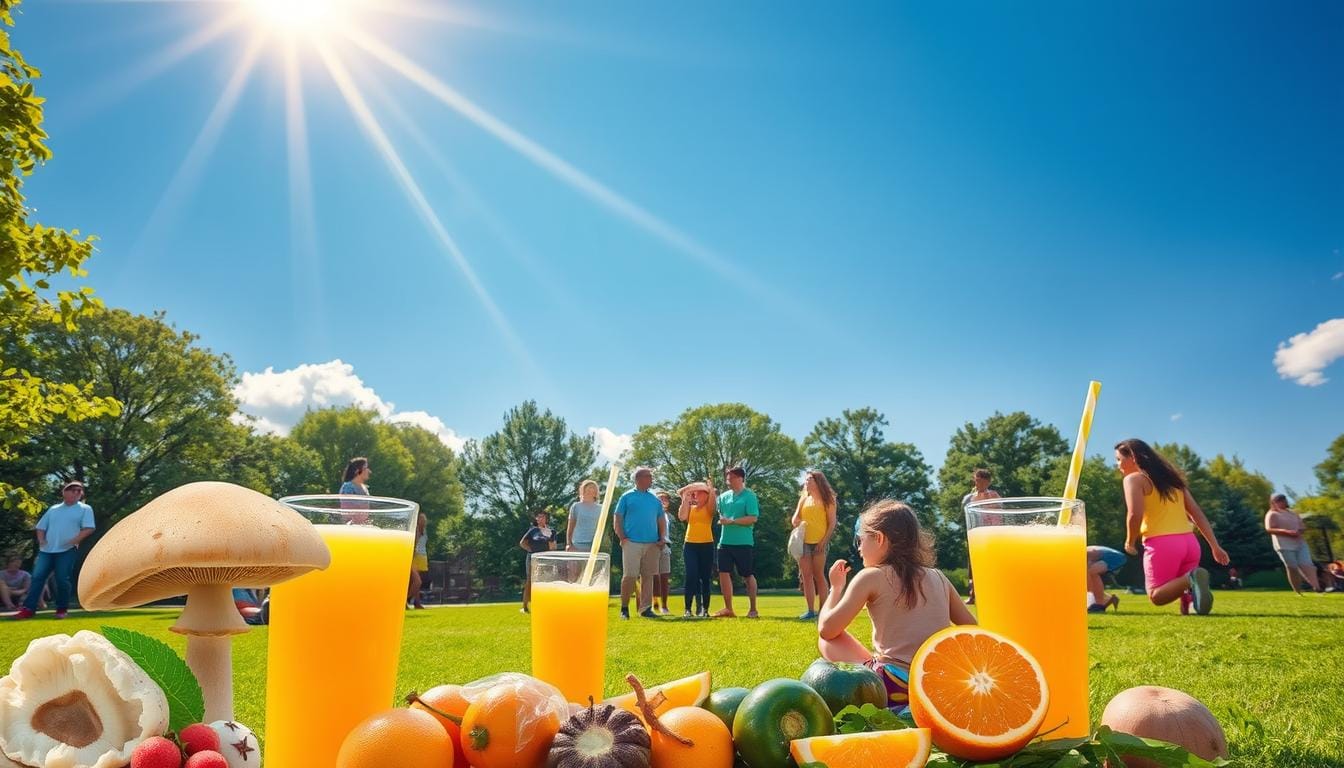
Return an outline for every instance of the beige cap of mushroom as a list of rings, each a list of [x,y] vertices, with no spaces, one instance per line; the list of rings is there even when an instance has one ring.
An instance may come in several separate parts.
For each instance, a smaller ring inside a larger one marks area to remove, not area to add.
[[[188,636],[186,660],[202,686],[205,702],[205,722],[233,719],[232,694],[231,636],[249,631],[232,599],[232,587],[264,588],[330,565],[330,553],[314,526],[292,509],[258,492],[227,482],[196,482],[176,488],[156,498],[112,527],[90,552],[81,569],[78,592],[82,607],[93,611],[134,607],[186,594],[187,604],[171,631]]]

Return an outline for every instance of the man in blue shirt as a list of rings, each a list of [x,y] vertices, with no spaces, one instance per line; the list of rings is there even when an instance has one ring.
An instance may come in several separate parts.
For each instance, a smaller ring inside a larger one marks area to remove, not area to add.
[[[613,518],[614,528],[621,545],[622,564],[621,597],[621,617],[629,619],[628,603],[638,577],[642,582],[638,602],[639,615],[648,618],[657,618],[652,609],[654,589],[657,580],[662,543],[667,534],[666,521],[661,502],[649,489],[653,482],[652,469],[640,466],[634,473],[635,488],[622,495],[617,504]]]
[[[51,573],[55,573],[55,619],[66,619],[71,593],[71,579],[78,555],[78,545],[95,531],[93,509],[81,501],[85,487],[78,481],[70,481],[62,488],[63,503],[54,505],[43,514],[36,525],[39,548],[32,575],[32,585],[25,599],[23,608],[15,615],[14,619],[28,619],[35,615],[43,587]]]

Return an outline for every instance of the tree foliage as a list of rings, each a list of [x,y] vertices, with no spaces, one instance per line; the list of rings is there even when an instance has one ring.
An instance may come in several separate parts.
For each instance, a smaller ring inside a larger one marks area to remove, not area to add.
[[[740,465],[745,470],[747,486],[758,495],[762,512],[755,526],[757,576],[761,581],[778,581],[784,577],[788,560],[785,549],[790,520],[798,498],[798,481],[805,462],[801,448],[768,417],[739,402],[691,407],[674,420],[643,426],[633,436],[627,473],[637,465],[649,465],[655,469],[655,484],[672,490],[695,481],[710,478],[720,491],[727,490],[723,478],[725,468]],[[678,547],[682,533],[678,525],[673,545]]]
[[[975,468],[988,468],[993,474],[992,487],[1004,496],[1057,496],[1063,493],[1063,484],[1050,484],[1051,474],[1061,458],[1069,455],[1069,445],[1056,427],[1039,422],[1025,412],[1001,413],[997,412],[979,424],[966,423],[953,434],[943,466],[939,472],[938,506],[949,529],[956,530],[964,527],[962,497],[973,488],[972,475]],[[961,537],[955,547],[940,548],[940,564],[947,568],[966,564],[965,540]]]
[[[457,536],[464,546],[475,549],[478,570],[484,575],[500,577],[514,583],[522,574],[522,556],[515,547],[529,526],[536,511],[566,507],[576,499],[577,483],[591,473],[598,454],[593,439],[570,432],[564,420],[529,400],[507,412],[500,430],[480,440],[469,441],[464,448],[460,476],[469,503],[469,514]]]
[[[5,351],[45,378],[64,381],[87,375],[93,395],[118,401],[123,407],[114,415],[51,423],[31,437],[23,455],[3,466],[7,480],[50,496],[62,480],[81,479],[89,486],[88,497],[98,513],[99,527],[103,530],[156,495],[183,483],[206,479],[223,479],[232,469],[228,459],[241,453],[246,432],[229,420],[237,406],[231,391],[235,372],[229,359],[196,345],[199,337],[168,325],[161,313],[148,318],[120,310],[105,310],[84,317],[73,331],[55,317],[31,327],[25,342]]]
[[[88,286],[53,291],[51,278],[65,272],[73,281],[86,276],[83,265],[93,253],[93,240],[77,232],[48,227],[33,220],[22,191],[23,180],[52,157],[42,126],[44,100],[35,94],[34,85],[40,75],[11,44],[6,27],[13,27],[12,12],[19,0],[0,0],[0,335],[0,461],[14,461],[26,449],[32,438],[53,423],[72,422],[117,413],[117,401],[96,395],[81,372],[62,379],[41,373],[30,367],[35,355],[29,330],[35,325],[57,321],[68,330],[99,306]],[[0,501],[11,520],[25,520],[44,506],[40,498],[22,485],[0,477]]]
[[[872,408],[845,409],[839,418],[830,418],[819,421],[803,442],[808,465],[825,473],[837,493],[837,543],[847,542],[858,516],[869,503],[887,498],[905,501],[918,513],[922,525],[930,529],[940,543],[949,536],[960,536],[960,532],[946,532],[934,504],[930,467],[914,444],[889,441],[886,437],[888,422],[885,416]],[[836,557],[843,556],[843,547],[832,547]]]

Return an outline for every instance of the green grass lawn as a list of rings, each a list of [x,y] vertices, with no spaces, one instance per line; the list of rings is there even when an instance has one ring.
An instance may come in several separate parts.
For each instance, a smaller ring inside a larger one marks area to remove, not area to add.
[[[1224,726],[1237,765],[1315,768],[1344,765],[1344,594],[1296,596],[1289,592],[1217,592],[1215,614],[1205,617],[1181,617],[1173,607],[1155,608],[1140,596],[1121,595],[1120,613],[1089,616],[1092,714],[1097,718],[1111,696],[1125,688],[1146,683],[1182,689],[1209,705]],[[618,620],[613,603],[608,645],[607,694],[627,692],[623,677],[631,671],[647,682],[661,682],[709,669],[716,687],[749,686],[774,677],[797,677],[816,656],[814,628],[793,618],[802,610],[802,597],[762,597],[762,620]],[[426,610],[408,613],[398,682],[402,691],[426,689],[442,682],[461,682],[501,671],[528,671],[530,663],[528,622],[516,603]],[[183,639],[167,631],[175,611],[146,610],[97,615],[77,613],[60,624],[50,620],[0,623],[0,658],[6,666],[36,636],[113,624],[151,634],[182,650]],[[234,641],[237,718],[261,730],[264,719],[266,628],[260,627]],[[854,632],[865,639],[869,630],[864,616]]]

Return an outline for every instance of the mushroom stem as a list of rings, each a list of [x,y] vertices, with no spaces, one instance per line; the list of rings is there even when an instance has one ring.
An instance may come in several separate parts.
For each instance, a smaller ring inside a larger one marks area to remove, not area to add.
[[[233,720],[231,642],[232,635],[247,632],[249,628],[243,620],[232,600],[231,588],[226,585],[204,584],[192,587],[188,592],[186,607],[171,631],[187,635],[186,661],[201,685],[205,706],[205,723],[220,720]]]

